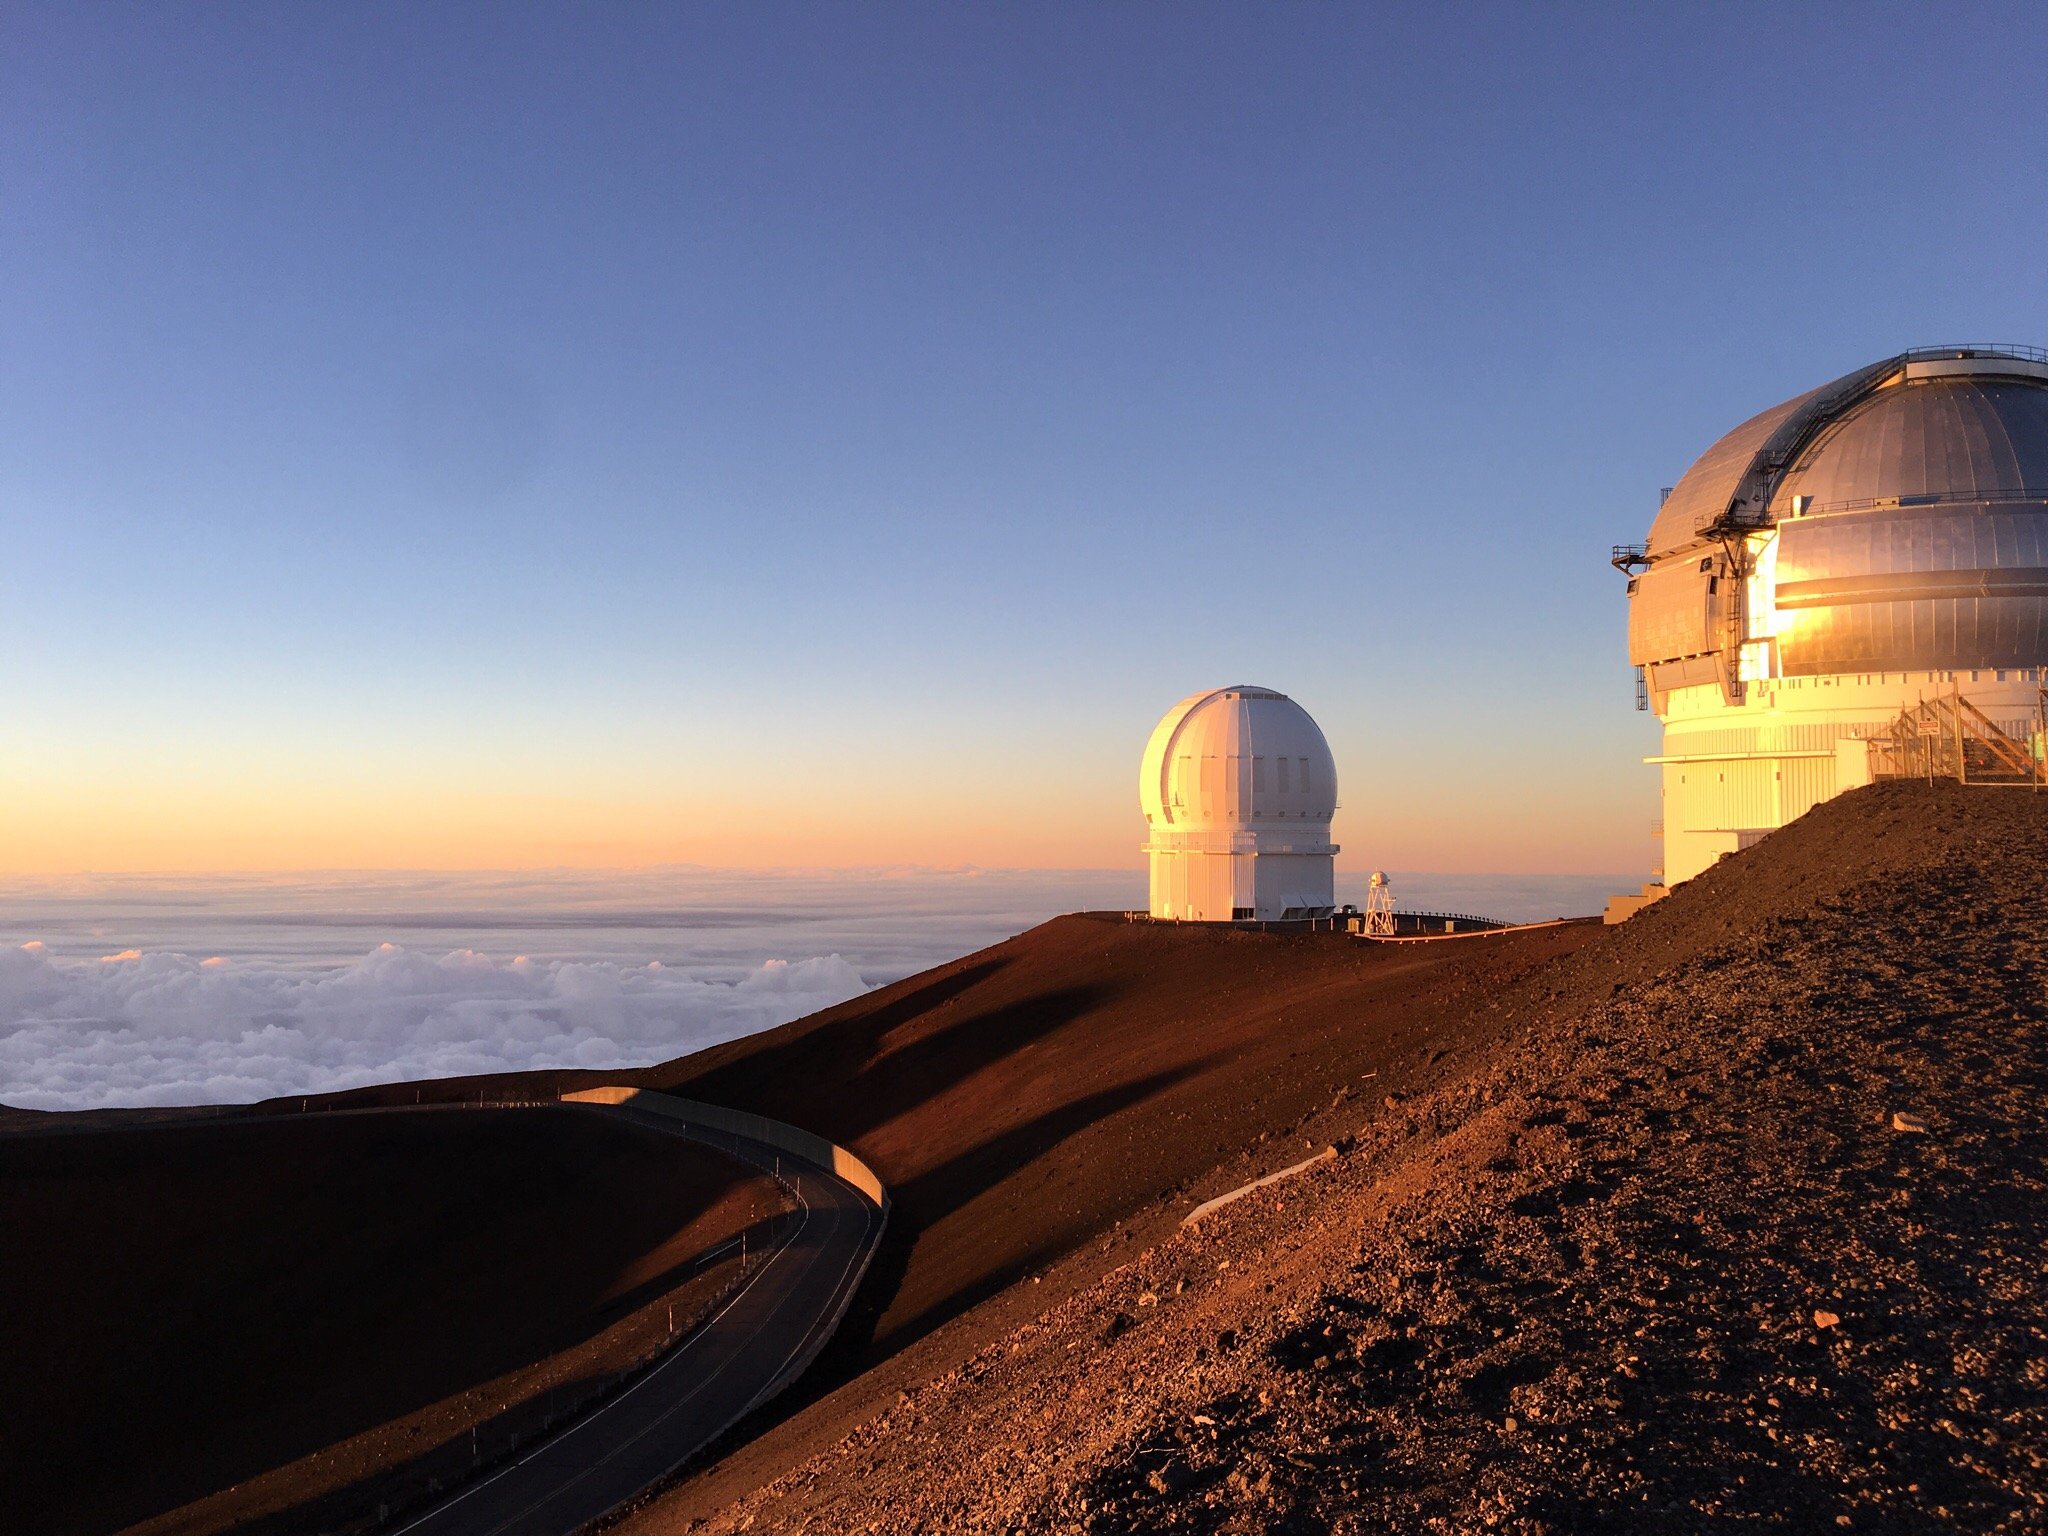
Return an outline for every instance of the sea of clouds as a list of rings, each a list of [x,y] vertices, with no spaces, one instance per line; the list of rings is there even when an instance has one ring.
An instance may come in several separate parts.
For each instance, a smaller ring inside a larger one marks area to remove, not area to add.
[[[635,967],[609,961],[493,959],[469,949],[433,956],[386,943],[344,966],[318,970],[168,952],[122,951],[97,959],[62,959],[32,941],[0,953],[0,1102],[33,1109],[241,1102],[383,1082],[540,1068],[614,1068],[656,1061],[776,1025],[858,995],[867,985],[854,966],[837,955],[764,963],[734,980],[710,979],[654,962]]]
[[[1017,932],[1059,911],[1142,900],[1142,876],[914,869],[735,871],[680,866],[639,871],[371,872],[259,875],[19,877],[0,885],[0,1104],[49,1110],[244,1102],[386,1082],[543,1068],[605,1069],[651,1064],[787,1022]]]
[[[48,1110],[243,1102],[386,1082],[542,1068],[606,1069],[651,1064],[786,1022],[1009,936],[1059,912],[1143,906],[1144,871],[724,871],[679,867],[659,870],[151,877],[109,875],[19,878],[0,886],[0,1104]],[[1596,910],[1623,877],[1395,874],[1403,908],[1474,912],[1514,921]],[[1363,902],[1364,873],[1339,874],[1339,901]]]

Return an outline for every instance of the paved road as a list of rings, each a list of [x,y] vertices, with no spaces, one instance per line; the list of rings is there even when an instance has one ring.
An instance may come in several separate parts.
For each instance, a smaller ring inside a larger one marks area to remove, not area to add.
[[[503,1468],[467,1486],[427,1513],[393,1528],[410,1536],[568,1536],[643,1490],[795,1377],[826,1341],[880,1234],[881,1214],[865,1196],[833,1175],[782,1154],[779,1177],[797,1200],[796,1216],[751,1268],[744,1283],[703,1326],[636,1382]],[[591,1108],[701,1141],[775,1175],[778,1153],[758,1142],[627,1109]]]

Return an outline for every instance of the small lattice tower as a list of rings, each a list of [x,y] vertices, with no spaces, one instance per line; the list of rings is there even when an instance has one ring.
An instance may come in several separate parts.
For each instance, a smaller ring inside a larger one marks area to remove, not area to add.
[[[1388,877],[1383,871],[1375,871],[1370,877],[1366,902],[1364,931],[1367,936],[1392,937],[1395,933],[1395,920],[1392,891]]]

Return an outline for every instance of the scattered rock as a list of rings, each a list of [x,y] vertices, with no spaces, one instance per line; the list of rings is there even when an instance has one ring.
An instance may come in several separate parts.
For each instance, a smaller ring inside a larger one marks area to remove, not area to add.
[[[1151,1472],[1145,1481],[1154,1492],[1167,1495],[1174,1495],[1183,1492],[1194,1480],[1194,1473],[1183,1463],[1177,1459],[1168,1462]]]

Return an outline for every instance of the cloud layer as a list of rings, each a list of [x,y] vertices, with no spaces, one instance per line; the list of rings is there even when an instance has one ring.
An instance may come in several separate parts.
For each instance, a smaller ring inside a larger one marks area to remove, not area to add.
[[[467,948],[436,957],[387,943],[341,967],[313,971],[163,951],[124,950],[97,960],[60,960],[33,942],[0,952],[0,1103],[35,1109],[239,1102],[398,1080],[552,1067],[603,1068],[645,1064],[767,1028],[858,995],[866,986],[856,968],[836,954],[789,963],[775,959],[732,980],[654,963],[635,967],[607,961],[497,961]]]
[[[605,1068],[649,1063],[784,1022],[1006,937],[1060,911],[1142,906],[1143,871],[723,871],[680,868],[642,871],[171,877],[83,876],[9,881],[0,900],[0,1103],[43,1109],[233,1102],[414,1078],[549,1067]],[[1457,875],[1394,872],[1402,908],[1461,911],[1513,920],[1597,911],[1606,893],[1632,883],[1623,877]],[[1339,900],[1363,901],[1364,873],[1339,873]],[[790,964],[762,958],[780,953],[817,956]]]

